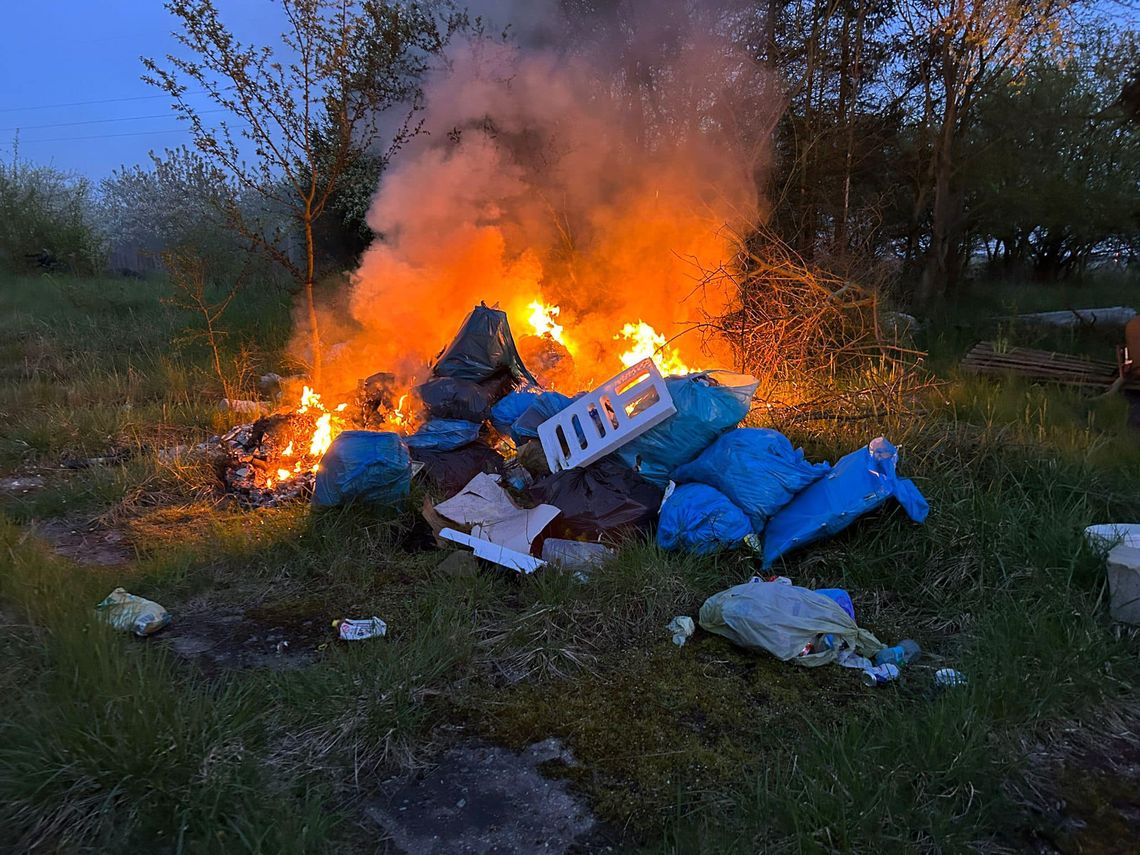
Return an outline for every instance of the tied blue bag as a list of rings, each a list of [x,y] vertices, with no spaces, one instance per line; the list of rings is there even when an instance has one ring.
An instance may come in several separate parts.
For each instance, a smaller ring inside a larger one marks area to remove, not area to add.
[[[490,419],[493,426],[499,433],[505,436],[510,434],[512,425],[540,396],[542,390],[534,389],[523,389],[510,392],[490,408]]]
[[[761,532],[769,518],[787,504],[803,489],[827,473],[831,467],[827,462],[813,464],[806,460],[802,450],[796,450],[784,435],[775,430],[756,428],[740,428],[728,432],[718,438],[694,460],[679,467],[672,474],[677,483],[696,482],[716,488],[747,514],[755,533]]]
[[[449,451],[471,443],[477,439],[481,428],[480,424],[458,419],[436,419],[422,424],[415,433],[406,438],[407,447],[423,450]]]
[[[538,426],[567,407],[573,401],[570,397],[554,391],[540,393],[513,423],[510,429],[511,438],[518,446],[530,439],[536,439]]]
[[[408,449],[398,434],[387,432],[363,431],[356,430],[343,432],[336,436],[321,461],[316,477],[312,502],[315,507],[330,507],[356,500],[384,504],[394,504],[408,495],[411,481],[411,463]]]
[[[677,411],[673,416],[623,446],[616,453],[624,462],[652,483],[664,488],[677,468],[695,458],[719,436],[734,427],[748,414],[757,384],[756,378],[724,371],[709,371],[690,375],[665,378],[665,383]]]
[[[843,457],[829,473],[806,488],[769,520],[764,534],[763,553],[763,567],[768,568],[782,555],[788,551],[841,531],[863,514],[880,506],[893,496],[913,521],[921,523],[927,518],[929,505],[911,480],[897,478],[897,449],[883,437],[878,437],[865,446]]]
[[[662,505],[658,522],[657,544],[667,550],[681,549],[699,554],[706,554],[741,546],[745,538],[753,532],[745,514],[724,495],[715,489],[703,484],[691,483],[678,486]]]

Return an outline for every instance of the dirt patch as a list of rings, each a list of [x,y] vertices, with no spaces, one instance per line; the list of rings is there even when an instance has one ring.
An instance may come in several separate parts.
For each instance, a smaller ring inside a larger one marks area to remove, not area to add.
[[[93,524],[62,520],[49,520],[32,523],[33,534],[48,542],[56,553],[80,564],[104,567],[123,566],[136,558],[136,553],[128,535],[121,531]]]
[[[397,851],[409,853],[562,853],[570,851],[597,851],[606,847],[592,844],[599,826],[583,801],[563,781],[547,779],[540,770],[547,764],[572,765],[575,761],[556,739],[549,739],[517,752],[481,743],[459,745],[446,752],[432,771],[407,778],[387,781],[386,793],[365,807],[366,814],[381,827]]]
[[[239,669],[286,670],[303,667],[314,661],[321,647],[334,640],[333,630],[325,621],[316,617],[308,618],[276,613],[266,607],[248,610],[201,605],[194,608],[175,610],[173,624],[154,637],[179,656],[192,661],[208,673]]]

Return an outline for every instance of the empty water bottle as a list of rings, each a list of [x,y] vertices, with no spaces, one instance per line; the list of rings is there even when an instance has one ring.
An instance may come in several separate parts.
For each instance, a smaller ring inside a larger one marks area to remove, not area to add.
[[[921,651],[919,645],[912,640],[907,639],[894,646],[885,648],[874,656],[873,661],[876,666],[890,664],[901,667],[913,661],[919,656]]]

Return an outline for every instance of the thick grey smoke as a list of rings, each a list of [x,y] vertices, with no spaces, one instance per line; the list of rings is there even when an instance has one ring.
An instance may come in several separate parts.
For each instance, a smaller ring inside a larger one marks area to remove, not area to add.
[[[367,222],[378,235],[354,276],[349,304],[360,331],[339,362],[346,379],[382,369],[422,378],[425,364],[449,339],[471,307],[482,300],[506,308],[517,336],[526,331],[527,307],[534,299],[557,306],[584,385],[618,370],[623,343],[615,340],[625,323],[644,321],[669,338],[722,307],[729,295],[695,292],[697,263],[710,268],[726,261],[732,250],[725,229],[761,215],[756,182],[778,106],[760,69],[737,44],[749,21],[733,4],[622,2],[606,4],[607,11],[569,21],[552,5],[502,1],[483,5],[491,17],[514,17],[518,38],[470,37],[451,46],[446,61],[427,81],[423,133],[397,155],[373,199]],[[689,366],[716,361],[693,334],[675,343]],[[563,44],[553,47],[551,34],[561,32]]]

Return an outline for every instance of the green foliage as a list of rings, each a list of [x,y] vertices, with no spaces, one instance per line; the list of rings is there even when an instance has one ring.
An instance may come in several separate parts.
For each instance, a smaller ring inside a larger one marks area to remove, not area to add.
[[[1045,55],[1034,57],[1025,73],[990,92],[979,105],[979,118],[966,143],[963,180],[970,195],[968,206],[976,235],[981,239],[998,243],[999,262],[1006,267],[1029,266],[1040,276],[1049,277],[1084,269],[1097,249],[1120,248],[1134,253],[1140,221],[1140,193],[1134,177],[1140,172],[1140,126],[1128,120],[1116,103],[1140,59],[1135,36],[1127,33],[1112,37],[1102,36],[1062,62]]]
[[[19,158],[17,142],[10,161],[0,161],[0,272],[15,273],[33,270],[64,271],[74,274],[91,274],[101,270],[103,246],[91,223],[92,189],[88,180],[64,173],[50,166],[35,166]]]

